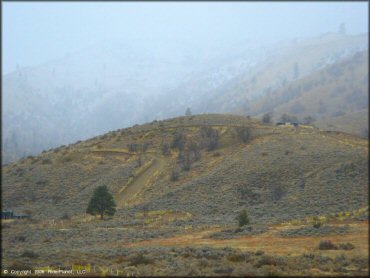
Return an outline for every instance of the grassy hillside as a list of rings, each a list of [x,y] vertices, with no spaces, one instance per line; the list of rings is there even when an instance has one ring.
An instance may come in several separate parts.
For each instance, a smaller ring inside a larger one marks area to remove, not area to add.
[[[145,204],[153,210],[173,210],[188,211],[202,219],[222,216],[232,221],[229,216],[243,206],[247,206],[254,218],[263,220],[275,218],[281,219],[314,213],[323,207],[333,212],[341,207],[352,210],[366,201],[363,191],[366,179],[366,142],[340,134],[327,133],[305,126],[294,129],[259,125],[255,120],[235,116],[203,115],[158,122],[112,132],[96,138],[45,152],[41,156],[27,158],[4,168],[3,186],[4,192],[4,206],[19,209],[31,209],[35,215],[59,217],[66,212],[72,215],[83,213],[92,191],[97,185],[108,185],[111,191],[116,194],[122,189],[132,176],[139,176],[141,169],[156,160],[162,161],[151,184],[137,195],[137,204]],[[175,134],[183,133],[187,142],[194,142],[200,147],[201,141],[200,130],[203,125],[212,127],[219,133],[219,147],[214,151],[200,150],[200,158],[192,163],[189,171],[183,171],[179,158],[179,149],[171,149],[170,155],[163,155],[161,149],[163,144],[171,144]],[[237,125],[250,127],[253,139],[247,144],[242,143],[237,133]],[[336,173],[347,166],[360,173],[355,179],[343,177]],[[332,190],[341,182],[341,192],[336,195],[337,200],[331,200],[320,190]],[[174,182],[169,179],[172,170],[179,172],[179,180]],[[129,152],[129,144],[138,144],[138,150]],[[275,200],[273,194],[276,190],[281,191],[281,199]],[[351,140],[353,146],[344,145],[345,140]],[[144,145],[148,146],[145,152],[139,149]],[[30,192],[24,196],[19,196],[19,192]],[[350,195],[353,203],[346,202]],[[306,206],[307,202],[315,204],[315,206]]]
[[[336,130],[343,131],[359,135],[363,135],[364,131],[367,127],[367,113],[364,111],[368,109],[368,52],[361,52],[325,68],[318,72],[296,81],[291,84],[284,87],[253,103],[251,110],[252,115],[265,113],[273,111],[275,120],[279,120],[280,116],[285,113],[296,116],[300,120],[307,116],[312,116],[318,121],[328,122]],[[323,128],[327,126],[318,122],[319,126]]]
[[[3,253],[5,266],[31,264],[41,266],[48,262],[53,265],[94,264],[128,269],[133,266],[140,275],[160,274],[169,276],[176,270],[185,275],[234,273],[232,274],[258,273],[266,275],[272,270],[282,274],[289,270],[301,275],[303,271],[294,267],[297,262],[320,266],[322,251],[314,251],[321,238],[312,238],[310,227],[313,217],[320,217],[326,228],[314,231],[332,240],[338,228],[345,237],[334,237],[335,244],[353,242],[356,250],[346,254],[349,265],[357,267],[351,274],[362,274],[366,269],[362,261],[367,259],[364,244],[366,230],[359,220],[364,219],[368,203],[368,141],[344,133],[323,131],[310,126],[282,126],[262,125],[259,121],[242,116],[205,114],[159,121],[111,132],[73,145],[63,146],[3,167],[2,203],[5,208],[32,213],[32,220],[4,222]],[[102,221],[84,213],[93,191],[98,185],[107,185],[118,205],[116,216]],[[282,239],[296,232],[291,230],[297,223],[306,227],[301,233],[310,240],[296,239],[303,244],[290,252],[282,248]],[[253,225],[253,230],[235,230],[237,223],[236,217],[242,209],[246,209]],[[263,260],[277,260],[270,270],[263,267],[260,249],[273,255]],[[253,237],[254,245],[241,241],[242,237]],[[354,226],[344,227],[344,219],[352,219]],[[315,253],[311,258],[302,256],[308,250]],[[334,267],[329,273],[342,273],[340,268]],[[250,265],[238,264],[248,258]],[[191,268],[183,268],[185,262],[191,263]],[[261,244],[271,238],[270,246]],[[288,257],[278,259],[275,255]],[[195,245],[203,249],[192,249]],[[287,254],[295,253],[295,258]],[[242,249],[237,251],[228,247]]]

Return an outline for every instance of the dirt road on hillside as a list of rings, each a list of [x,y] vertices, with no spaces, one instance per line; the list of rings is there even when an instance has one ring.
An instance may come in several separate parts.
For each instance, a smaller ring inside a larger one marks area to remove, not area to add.
[[[138,194],[150,183],[153,182],[153,177],[158,173],[162,171],[166,164],[165,159],[160,157],[153,157],[154,160],[150,167],[136,177],[134,179],[125,189],[116,196],[116,200],[117,208],[122,208],[126,205]]]

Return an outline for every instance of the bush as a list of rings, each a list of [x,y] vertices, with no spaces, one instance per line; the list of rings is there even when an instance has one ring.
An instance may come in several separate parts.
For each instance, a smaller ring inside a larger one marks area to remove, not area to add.
[[[64,213],[61,217],[60,219],[65,220],[69,220],[70,218],[69,214],[68,213]]]
[[[338,249],[336,245],[334,244],[329,240],[321,240],[318,246],[319,251],[320,250],[336,250]]]
[[[313,227],[317,229],[321,227],[322,224],[318,218],[319,217],[314,217],[313,222]]]
[[[176,132],[174,135],[171,145],[171,148],[176,148],[181,151],[184,149],[185,144],[186,140],[185,135],[181,132]]]
[[[264,251],[260,250],[257,250],[255,253],[256,256],[260,256],[264,254]]]
[[[201,142],[201,146],[206,148],[209,151],[211,151],[217,148],[218,147],[219,135],[218,131],[214,129],[211,127],[207,127],[203,126],[200,130]]]
[[[272,115],[271,113],[267,113],[263,115],[262,119],[262,123],[267,124],[271,123],[272,121]]]
[[[285,194],[286,193],[283,187],[279,185],[275,185],[277,186],[273,186],[271,192],[272,196],[272,200],[274,201],[278,201],[282,199],[282,198]]]
[[[315,256],[313,253],[304,253],[303,252],[302,257],[305,258],[312,260],[316,257]]]
[[[24,236],[16,236],[14,239],[15,241],[24,242],[26,241],[26,237]]]
[[[268,255],[262,255],[260,259],[259,259],[255,265],[255,267],[259,268],[264,265],[271,265],[276,266],[281,265],[285,265],[285,263],[284,259],[280,258],[281,257],[276,257]]]
[[[241,227],[245,225],[248,225],[250,222],[246,211],[245,209],[241,211],[238,217],[239,227]]]
[[[35,258],[39,257],[39,255],[32,251],[28,251],[28,250],[24,252],[20,255],[22,257]]]
[[[200,149],[197,143],[190,141],[187,145],[187,151],[189,152],[190,160],[194,161],[198,161],[201,157]]]
[[[48,180],[42,179],[40,180],[39,180],[35,183],[38,185],[47,185],[48,184]]]
[[[170,155],[171,151],[170,152],[170,147],[168,143],[163,143],[162,146],[162,154],[165,155]]]
[[[154,260],[143,255],[144,254],[138,254],[140,255],[136,255],[130,258],[130,266],[136,266],[140,264],[153,264],[154,262]]]
[[[229,254],[231,255],[227,256],[227,260],[233,262],[240,262],[245,261],[245,256],[242,254],[235,253],[233,254]]]
[[[208,266],[208,260],[204,258],[203,258],[199,260],[199,266],[202,268],[204,268]]]
[[[218,267],[214,269],[214,273],[221,274],[229,274],[235,269],[232,267]]]
[[[343,244],[339,244],[338,249],[345,250],[351,250],[355,248],[355,246],[353,244],[349,243],[345,243]]]
[[[250,141],[251,137],[251,129],[248,127],[237,127],[236,130],[239,137],[243,143],[246,143]]]

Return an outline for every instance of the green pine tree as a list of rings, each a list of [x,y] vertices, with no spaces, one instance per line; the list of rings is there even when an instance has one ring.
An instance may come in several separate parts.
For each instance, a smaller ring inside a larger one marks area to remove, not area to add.
[[[247,213],[247,212],[245,209],[241,211],[238,217],[239,225],[239,227],[241,227],[245,225],[248,225],[250,221],[249,220]]]
[[[98,215],[102,216],[99,218],[103,219],[104,214],[112,216],[115,214],[116,210],[116,205],[114,201],[113,197],[109,192],[107,186],[103,185],[105,186],[100,186],[95,189],[92,197],[89,203],[87,208],[86,213],[93,215]]]

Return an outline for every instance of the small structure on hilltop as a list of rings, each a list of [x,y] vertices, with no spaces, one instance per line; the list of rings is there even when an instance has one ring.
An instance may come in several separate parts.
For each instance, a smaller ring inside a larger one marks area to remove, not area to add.
[[[1,219],[24,219],[29,218],[32,216],[29,214],[16,214],[11,210],[6,209],[1,212]]]
[[[296,127],[300,125],[299,124],[298,122],[277,122],[276,125],[278,126],[283,125],[288,126],[292,126],[292,125]]]

